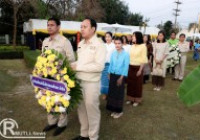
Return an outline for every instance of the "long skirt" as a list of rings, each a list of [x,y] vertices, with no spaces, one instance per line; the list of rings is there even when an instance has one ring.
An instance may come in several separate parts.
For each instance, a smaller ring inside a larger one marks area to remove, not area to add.
[[[137,73],[140,67],[141,66],[134,66],[130,65],[129,68],[127,83],[127,100],[129,101],[136,102],[140,103],[141,101],[142,96],[143,80],[143,72],[140,76],[136,76]]]
[[[163,76],[159,76],[153,75],[152,78],[152,83],[154,86],[163,87],[165,84],[165,78]]]
[[[102,71],[101,82],[101,93],[104,94],[108,94],[109,84],[108,73],[109,63],[106,63],[105,66],[104,70]]]
[[[109,92],[107,98],[107,103],[106,107],[109,111],[117,113],[121,113],[123,110],[124,93],[125,83],[123,78],[123,80],[122,84],[119,86],[117,86],[117,81],[120,77],[122,75],[110,74]]]

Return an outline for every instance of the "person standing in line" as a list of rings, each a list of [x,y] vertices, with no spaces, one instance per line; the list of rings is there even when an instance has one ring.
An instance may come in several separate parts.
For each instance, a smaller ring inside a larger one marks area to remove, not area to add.
[[[128,44],[128,40],[126,35],[125,37],[123,34],[122,38],[123,42],[123,48],[127,53],[131,53],[130,52],[131,45]]]
[[[86,18],[81,24],[81,32],[83,40],[79,43],[78,48],[77,54],[78,56],[78,60],[74,63],[71,64],[72,69],[76,71],[77,71],[77,78],[80,79],[81,83],[83,98],[78,107],[78,114],[81,127],[80,132],[80,136],[77,137],[72,140],[98,140],[99,136],[100,122],[101,115],[99,107],[100,101],[99,102],[100,90],[100,80],[102,71],[103,71],[106,59],[106,48],[102,40],[97,37],[96,32],[97,28],[97,24],[95,20],[90,18]]]
[[[193,50],[194,45],[193,40],[190,40],[189,46],[190,44],[190,50]]]
[[[128,75],[127,82],[127,100],[126,104],[131,104],[132,102],[134,107],[135,107],[139,105],[142,101],[142,97],[143,81],[143,71],[144,63],[145,65],[148,61],[147,56],[147,48],[145,44],[143,42],[143,36],[141,32],[134,32],[132,37],[134,45],[131,46],[130,53],[130,63]]]
[[[60,53],[70,61],[68,62],[74,62],[75,60],[75,58],[72,46],[68,39],[61,35],[59,33],[61,23],[59,19],[55,18],[49,18],[47,22],[47,29],[50,36],[43,41],[42,48],[42,54],[45,50],[52,49],[53,49],[59,52]],[[56,136],[60,134],[64,131],[66,127],[68,122],[67,117],[67,113],[63,113],[59,115],[51,114],[53,113],[48,113],[47,117],[48,121],[48,125],[42,130],[45,132],[47,132],[55,128],[56,128],[55,133],[54,131],[53,135]]]
[[[148,63],[144,65],[144,71],[143,69],[144,75],[144,83],[149,80],[152,69],[153,54],[153,48],[151,43],[151,39],[150,35],[144,35],[143,38],[143,40],[147,48],[147,51]]]
[[[190,50],[189,43],[186,41],[185,40],[186,37],[185,34],[180,34],[179,39],[178,47],[179,47],[181,53],[181,57],[180,62],[177,66],[176,64],[175,71],[175,76],[173,80],[177,80],[182,81],[184,77],[184,73],[187,59],[187,54],[189,51]]]
[[[160,91],[162,87],[163,87],[165,83],[166,71],[167,64],[166,63],[167,59],[166,59],[169,53],[169,45],[166,41],[165,34],[163,31],[160,31],[158,34],[157,42],[153,44],[153,57],[154,55],[152,78],[152,83],[154,86],[154,90],[156,91]]]
[[[176,48],[178,44],[179,40],[178,42],[178,39],[176,39],[176,32],[174,31],[172,31],[170,35],[170,39],[167,41],[169,44],[169,52],[170,50],[169,55],[175,52],[171,51],[170,52],[171,48]],[[174,65],[167,68],[167,73],[170,73],[170,69],[171,71],[172,76],[175,72],[175,68],[174,64],[172,64]],[[170,61],[169,63],[173,63],[173,62]]]
[[[132,45],[133,44],[132,39],[132,35],[130,33],[128,36],[127,34],[128,43],[126,44]]]
[[[107,100],[107,104],[106,108],[113,113],[110,114],[112,115],[110,116],[116,119],[122,116],[123,114],[123,105],[124,97],[125,81],[125,77],[127,77],[128,73],[129,64],[130,60],[129,54],[124,50],[122,46],[123,46],[122,42],[123,42],[122,38],[118,37],[116,37],[114,41],[116,48],[116,49],[112,54],[109,69],[108,71],[110,80],[109,87],[109,91]]]
[[[112,41],[112,34],[111,32],[107,32],[105,35],[105,39],[106,43],[105,44],[107,51],[106,61],[104,69],[102,73],[101,80],[101,89],[102,99],[105,100],[107,96],[109,87],[108,71],[108,70],[110,63],[110,58],[112,53],[115,49],[115,45]]]
[[[194,53],[193,58],[196,62],[197,61],[200,59],[199,53],[200,49],[200,40],[196,40],[196,42],[194,46]]]

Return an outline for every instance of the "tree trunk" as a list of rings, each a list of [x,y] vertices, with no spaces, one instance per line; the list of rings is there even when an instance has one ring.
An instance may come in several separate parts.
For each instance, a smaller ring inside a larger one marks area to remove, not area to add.
[[[13,33],[13,46],[15,50],[16,48],[16,43],[17,29],[17,13],[18,9],[15,5],[13,8],[13,16],[14,22],[13,26],[14,24]]]

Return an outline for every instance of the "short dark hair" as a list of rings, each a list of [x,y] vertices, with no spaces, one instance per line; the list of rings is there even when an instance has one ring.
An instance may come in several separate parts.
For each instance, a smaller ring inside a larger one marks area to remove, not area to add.
[[[181,37],[183,36],[185,39],[186,35],[183,33],[182,33],[178,36]]]
[[[108,34],[111,36],[112,39],[113,35],[111,32],[106,32],[105,35]]]
[[[159,30],[158,35],[161,34],[163,34],[164,38],[162,42],[164,42],[162,43],[166,42],[166,35],[164,31],[160,31]],[[157,43],[161,43],[159,39],[158,38],[157,36]]]
[[[95,20],[91,18],[88,17],[83,20],[89,20],[92,28],[93,26],[95,29],[95,33],[97,29],[97,24]]]
[[[176,32],[175,31],[171,31],[170,35],[175,34],[176,36]]]
[[[58,27],[59,25],[60,27],[61,23],[59,19],[55,17],[52,17],[47,20],[49,21],[54,21]]]
[[[124,38],[127,44],[128,43],[128,39],[127,36],[124,35],[120,38],[122,38],[124,44]]]
[[[136,40],[135,44],[139,44],[139,45],[144,43],[143,40],[143,36],[141,32],[137,31],[132,34],[135,35],[136,39]]]
[[[120,43],[123,43],[123,41],[122,37],[116,37],[115,36],[114,41],[118,40],[122,42]]]

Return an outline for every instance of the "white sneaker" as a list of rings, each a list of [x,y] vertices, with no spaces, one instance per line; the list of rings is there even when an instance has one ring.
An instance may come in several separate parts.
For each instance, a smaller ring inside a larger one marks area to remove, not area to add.
[[[116,114],[112,117],[115,119],[116,119],[120,118],[123,114],[123,112],[121,113],[114,113]]]
[[[127,105],[131,104],[131,101],[126,101],[126,103]]]
[[[160,86],[158,89],[157,87],[157,91],[160,91],[161,90]]]
[[[111,117],[112,117],[117,113],[112,112],[114,113],[111,113]]]
[[[136,107],[140,104],[136,102],[134,104],[133,102],[133,107]]]
[[[152,90],[157,91],[157,87],[156,87]]]

